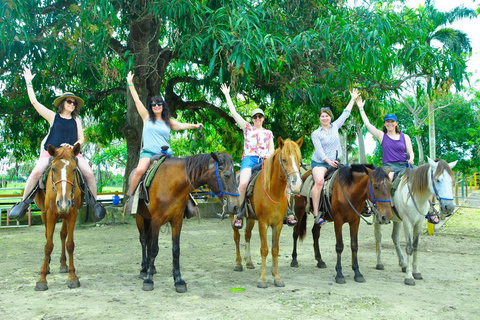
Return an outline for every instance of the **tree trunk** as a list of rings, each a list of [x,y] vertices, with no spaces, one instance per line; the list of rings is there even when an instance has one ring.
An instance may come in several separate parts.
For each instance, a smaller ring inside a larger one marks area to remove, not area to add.
[[[358,141],[359,159],[359,163],[367,163],[365,149],[365,145],[362,127],[362,125],[358,124],[356,126],[357,139]]]
[[[339,159],[339,162],[342,163],[348,164],[347,144],[346,139],[346,133],[342,132],[340,133],[339,134],[340,141],[343,157],[343,159]]]
[[[429,148],[430,152],[429,152],[431,160],[432,159],[436,159],[436,147],[435,126],[435,117],[433,107],[433,103],[430,99],[427,104],[428,105],[429,131]]]

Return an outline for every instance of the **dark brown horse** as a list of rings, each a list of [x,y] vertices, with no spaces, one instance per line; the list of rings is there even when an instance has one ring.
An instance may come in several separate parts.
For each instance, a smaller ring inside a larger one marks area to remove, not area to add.
[[[300,148],[303,142],[303,137],[296,142],[294,142],[289,139],[285,140],[279,137],[278,142],[279,148],[275,150],[274,154],[265,160],[263,168],[254,185],[253,194],[250,199],[257,220],[261,243],[262,267],[261,265],[260,276],[257,286],[261,288],[268,288],[266,277],[266,259],[268,254],[267,233],[268,226],[272,228],[272,274],[274,277],[274,285],[281,287],[285,285],[279,274],[278,264],[279,244],[279,240],[287,207],[287,184],[292,192],[299,192],[301,184],[301,179],[299,170],[300,166],[301,156]],[[250,247],[251,232],[255,224],[254,216],[250,213],[247,222],[245,231],[246,253],[246,264],[248,269],[253,269],[254,266],[251,260]],[[243,271],[239,245],[240,239],[240,234],[238,229],[232,227],[234,232],[234,239],[236,246],[236,264],[235,271]]]
[[[168,157],[159,168],[152,181],[148,192],[150,201],[148,209],[143,201],[140,201],[136,218],[137,227],[140,233],[140,240],[142,247],[142,268],[139,277],[144,278],[143,290],[148,291],[153,290],[154,286],[153,277],[155,270],[154,262],[159,250],[158,243],[159,228],[166,223],[170,223],[172,235],[173,275],[176,291],[182,293],[187,291],[186,282],[181,278],[180,267],[180,235],[186,206],[191,192],[203,185],[207,185],[213,193],[224,201],[226,212],[232,214],[238,213],[239,206],[237,185],[231,157],[225,154],[212,153],[195,155],[184,158]]]
[[[77,213],[83,202],[81,191],[77,177],[77,162],[75,157],[80,151],[80,144],[75,144],[74,148],[62,147],[56,149],[51,145],[48,146],[48,153],[52,156],[51,169],[48,175],[46,183],[46,192],[39,189],[35,198],[35,202],[42,212],[41,218],[45,226],[45,232],[46,242],[44,252],[45,253],[43,265],[40,272],[40,278],[36,285],[35,291],[43,291],[48,289],[46,277],[49,272],[49,266],[54,245],[53,238],[56,223],[61,217],[62,223],[60,234],[62,245],[62,251],[60,261],[60,272],[64,273],[68,272],[68,288],[75,288],[79,287],[80,283],[75,272],[73,256],[74,248],[74,229],[77,217]],[[68,251],[69,263],[67,268],[65,249]]]
[[[355,273],[354,279],[358,282],[365,282],[364,276],[360,273],[357,256],[358,248],[358,233],[360,221],[360,213],[365,205],[365,199],[370,199],[377,208],[376,212],[378,221],[388,223],[392,217],[390,195],[392,184],[387,172],[380,168],[373,169],[372,165],[354,165],[339,167],[338,174],[334,181],[331,201],[332,215],[325,213],[325,220],[334,222],[336,241],[337,262],[335,282],[342,284],[346,282],[342,273],[341,257],[344,247],[342,232],[343,224],[348,223],[350,227],[350,233],[352,257],[352,268]],[[295,226],[293,236],[294,242],[291,266],[298,267],[297,256],[297,242],[299,235],[301,240],[305,237],[307,216],[305,212],[307,201],[305,196],[295,197],[295,213],[300,222]],[[327,268],[321,257],[318,241],[321,227],[314,224],[312,231],[314,242],[315,259],[319,268]],[[301,177],[304,182],[311,174],[310,170]]]

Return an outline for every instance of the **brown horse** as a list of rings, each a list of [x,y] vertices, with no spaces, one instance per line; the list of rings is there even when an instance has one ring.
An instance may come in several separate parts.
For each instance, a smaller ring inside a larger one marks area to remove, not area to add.
[[[251,260],[250,247],[251,232],[255,224],[255,219],[258,220],[258,226],[261,243],[262,267],[261,265],[260,276],[257,286],[261,288],[268,287],[266,279],[266,258],[268,253],[267,236],[267,231],[268,227],[272,227],[272,271],[275,286],[283,287],[284,283],[279,274],[278,264],[279,244],[279,239],[283,225],[283,221],[287,210],[287,184],[293,193],[300,191],[301,179],[299,170],[300,166],[301,156],[300,148],[303,142],[303,137],[296,142],[279,138],[278,143],[279,148],[275,150],[274,154],[265,161],[261,172],[256,180],[250,201],[255,215],[250,212],[248,216],[245,230],[246,264],[248,269],[253,269],[254,266]],[[238,229],[232,227],[234,232],[234,239],[236,246],[236,264],[235,271],[243,271],[239,245],[240,239],[240,234]]]
[[[359,165],[355,165],[339,167],[338,174],[334,181],[331,199],[331,208],[332,214],[325,213],[325,220],[334,222],[337,259],[335,281],[340,284],[344,284],[345,280],[342,272],[341,257],[344,247],[342,232],[343,224],[349,223],[352,255],[352,268],[355,273],[354,278],[356,282],[365,282],[364,276],[360,273],[357,256],[358,248],[358,232],[360,221],[360,213],[365,205],[365,199],[370,199],[376,208],[377,220],[381,223],[389,223],[392,216],[390,198],[392,184],[388,175],[389,169],[385,172],[381,167],[373,170],[373,165]],[[305,212],[307,201],[305,195],[295,198],[295,212],[299,222],[294,229],[293,237],[294,241],[291,266],[298,267],[297,254],[297,242],[299,235],[301,240],[305,237],[307,216]],[[321,257],[318,241],[321,227],[314,224],[312,231],[314,242],[315,259],[319,268],[327,268]],[[310,170],[301,177],[304,182],[311,174]]]
[[[180,267],[180,235],[184,216],[183,215],[188,202],[190,193],[201,186],[206,184],[214,194],[222,199],[225,205],[225,212],[232,214],[236,214],[239,208],[238,193],[232,158],[225,154],[212,153],[195,155],[184,158],[171,157],[166,159],[155,174],[148,191],[150,201],[148,208],[144,201],[140,201],[136,217],[136,221],[140,236],[140,240],[142,247],[142,268],[139,276],[144,279],[143,290],[149,291],[154,289],[153,275],[156,271],[154,263],[159,250],[158,245],[158,238],[160,227],[169,222],[171,227],[172,237],[173,271],[173,275],[176,291],[182,293],[187,291],[186,282],[181,278]]]
[[[60,234],[62,245],[62,251],[60,261],[60,272],[64,273],[68,272],[68,288],[75,288],[79,287],[80,283],[75,272],[73,256],[74,248],[74,229],[77,217],[77,213],[83,202],[82,194],[77,176],[77,161],[75,157],[80,151],[80,144],[75,144],[74,148],[62,147],[56,149],[50,144],[47,149],[52,158],[51,169],[47,177],[46,184],[46,192],[39,189],[35,198],[35,202],[42,212],[41,218],[45,226],[45,232],[46,242],[44,252],[45,253],[43,265],[40,272],[40,278],[36,285],[35,291],[43,291],[48,289],[46,277],[49,272],[49,266],[54,245],[53,238],[56,223],[61,217],[62,223]],[[69,263],[67,269],[65,249],[68,251]]]

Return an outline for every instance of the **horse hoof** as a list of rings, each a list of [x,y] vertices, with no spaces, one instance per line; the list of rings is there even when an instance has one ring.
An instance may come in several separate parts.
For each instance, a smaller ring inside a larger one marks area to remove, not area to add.
[[[255,269],[255,267],[253,263],[247,263],[246,265],[247,269]]]
[[[183,284],[179,285],[175,285],[176,291],[178,293],[183,293],[187,292],[187,288],[186,284]]]
[[[335,277],[335,280],[337,284],[346,284],[345,278],[344,277],[340,277],[339,276]]]
[[[243,266],[239,265],[241,266],[236,265],[238,266],[235,266],[234,271],[238,271],[239,272],[243,271]]]
[[[365,277],[364,279],[363,275],[359,276],[354,277],[354,280],[359,283],[362,283],[366,282]]]
[[[415,283],[414,279],[406,278],[405,277],[404,284],[414,286],[415,284]]]
[[[324,261],[318,261],[317,264],[317,268],[323,268],[321,269],[327,268],[327,267]]]
[[[284,281],[276,281],[275,279],[274,283],[276,287],[285,287]]]
[[[299,266],[297,261],[292,261],[290,265],[291,267],[298,268]]]
[[[149,280],[144,280],[142,288],[142,290],[147,291],[152,291],[154,289],[154,285],[153,281]]]
[[[384,265],[382,264],[377,264],[376,267],[377,270],[384,270]]]
[[[421,273],[413,273],[413,276],[415,280],[423,280],[423,277],[422,277]]]
[[[60,271],[58,272],[63,273],[67,273],[68,271],[68,267],[66,266],[61,266],[60,269]]]
[[[69,281],[68,280],[67,284],[70,289],[76,288],[80,287],[80,283],[78,279],[73,280]]]
[[[38,291],[46,291],[48,288],[47,282],[37,282],[36,285],[35,290]]]
[[[257,287],[260,288],[268,288],[268,285],[266,281],[260,281],[257,283]]]

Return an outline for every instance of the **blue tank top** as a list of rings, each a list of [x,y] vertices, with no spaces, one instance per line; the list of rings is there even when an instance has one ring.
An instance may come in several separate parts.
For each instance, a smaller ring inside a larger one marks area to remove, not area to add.
[[[78,134],[77,123],[74,118],[68,119],[63,118],[57,113],[55,116],[53,124],[50,129],[49,133],[44,145],[44,149],[47,150],[48,145],[52,144],[55,148],[59,148],[63,143],[67,143],[73,146],[78,140]]]
[[[406,148],[406,144],[404,134],[400,133],[399,140],[392,140],[385,132],[382,142],[381,147],[382,145],[383,156],[382,160],[383,164],[394,162],[407,162]]]
[[[153,123],[150,119],[144,124],[143,131],[143,149],[157,154],[161,153],[161,146],[169,146],[169,135],[171,130],[164,121],[158,121],[158,120]],[[167,150],[170,152],[170,149]]]

